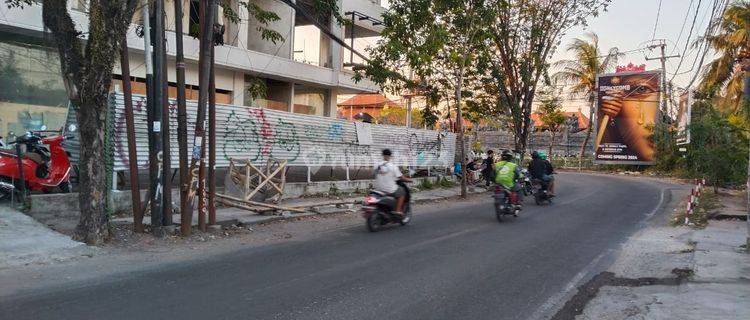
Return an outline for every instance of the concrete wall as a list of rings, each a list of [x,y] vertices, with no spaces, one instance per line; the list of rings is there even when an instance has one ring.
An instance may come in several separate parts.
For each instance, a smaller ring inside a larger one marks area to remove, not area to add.
[[[31,206],[27,214],[37,219],[43,220],[47,218],[76,217],[80,215],[79,211],[78,193],[70,193],[66,194],[37,194],[31,196]],[[354,180],[352,181],[335,181],[304,183],[286,183],[283,199],[297,198],[303,196],[320,195],[329,194],[333,192],[349,193],[370,190],[374,180]],[[109,205],[115,214],[132,215],[132,199],[130,190],[114,190]],[[413,185],[418,185],[424,180],[429,178],[433,183],[442,177],[423,177],[414,179]],[[179,192],[173,189],[172,198],[175,204],[174,208],[179,208]],[[147,199],[146,190],[141,190],[141,199]],[[453,181],[452,176],[445,177]],[[219,192],[224,192],[220,188]]]
[[[251,0],[250,2],[255,4],[267,11],[275,12],[281,19],[271,23],[268,26],[260,24],[256,19],[250,16],[247,25],[248,29],[245,43],[248,49],[289,59],[291,59],[293,39],[294,17],[294,10],[286,4],[276,0]],[[285,39],[275,44],[268,40],[262,39],[261,32],[257,29],[261,26],[278,32]]]
[[[469,148],[473,142],[478,140],[481,144],[482,150],[485,151],[489,149],[497,150],[508,149],[514,149],[514,142],[512,133],[503,131],[479,131],[476,137],[472,134],[469,134]],[[586,131],[570,134],[569,140],[563,132],[556,135],[555,142],[552,153],[554,155],[578,155],[582,144],[585,138]],[[551,136],[549,132],[534,132],[530,137],[527,149],[529,151],[536,150],[548,152],[551,140]],[[588,144],[590,150],[593,143],[591,138]]]

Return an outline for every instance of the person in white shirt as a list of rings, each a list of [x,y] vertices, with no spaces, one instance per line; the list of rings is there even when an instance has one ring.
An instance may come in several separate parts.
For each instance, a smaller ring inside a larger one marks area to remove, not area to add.
[[[406,191],[396,183],[398,181],[411,182],[411,179],[403,175],[397,166],[390,162],[393,153],[388,149],[383,149],[382,154],[384,161],[375,168],[375,177],[374,188],[379,191],[387,193],[396,198],[397,201],[395,213],[399,214],[403,214],[403,207],[405,200],[405,195]]]

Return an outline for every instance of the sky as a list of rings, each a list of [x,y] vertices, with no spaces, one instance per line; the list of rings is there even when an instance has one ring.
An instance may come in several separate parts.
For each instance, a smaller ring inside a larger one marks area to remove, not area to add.
[[[666,55],[680,54],[685,58],[680,66],[680,58],[671,58],[667,60],[666,67],[669,81],[675,72],[677,74],[673,81],[676,86],[685,88],[697,70],[697,62],[693,68],[693,62],[699,52],[692,45],[699,36],[703,35],[709,22],[713,0],[613,0],[607,11],[602,13],[597,17],[591,18],[587,27],[574,27],[564,36],[560,47],[553,57],[552,61],[573,58],[564,48],[575,38],[584,37],[587,32],[595,32],[599,37],[600,51],[605,52],[616,46],[621,52],[643,48],[648,45],[651,39],[666,39]],[[630,53],[618,61],[621,66],[631,62],[636,65],[645,64],[647,70],[661,69],[660,60],[646,61],[645,57],[659,57],[659,48],[653,51],[645,50]],[[580,105],[580,101],[568,100],[565,104],[566,109],[573,111]],[[699,1],[700,5],[694,28],[689,38],[690,29]],[[704,64],[711,60],[710,52],[706,57]],[[689,46],[685,52],[686,42]]]

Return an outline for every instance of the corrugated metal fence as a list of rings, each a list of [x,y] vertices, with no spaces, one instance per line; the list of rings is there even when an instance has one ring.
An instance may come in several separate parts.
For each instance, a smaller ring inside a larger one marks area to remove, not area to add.
[[[451,166],[454,159],[456,140],[455,134],[395,126],[371,125],[372,145],[360,144],[354,123],[332,118],[297,114],[261,108],[217,104],[216,120],[217,124],[217,167],[227,167],[230,158],[249,159],[259,165],[272,158],[289,160],[289,166],[315,167],[319,166],[348,167],[371,166],[381,159],[381,149],[388,148],[393,150],[395,163],[402,166],[424,167],[429,166]],[[113,167],[115,171],[128,170],[127,138],[122,93],[114,93],[111,98],[114,108]],[[138,164],[140,168],[147,168],[148,146],[146,112],[146,100],[144,96],[133,95],[136,141],[138,148]],[[171,155],[173,169],[178,167],[177,126],[177,116],[176,101],[170,99]],[[197,105],[196,101],[187,101],[188,127],[194,129]],[[194,130],[189,130],[188,141],[192,144]],[[78,148],[70,149],[77,160]],[[69,116],[69,121],[75,121],[74,117]]]

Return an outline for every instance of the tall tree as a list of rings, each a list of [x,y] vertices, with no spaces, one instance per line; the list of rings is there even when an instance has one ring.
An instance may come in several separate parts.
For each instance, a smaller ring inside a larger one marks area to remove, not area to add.
[[[372,58],[365,71],[370,78],[385,87],[395,90],[418,85],[407,80],[401,75],[392,71],[406,68],[413,70],[415,77],[422,80],[428,104],[427,111],[436,106],[439,101],[445,101],[456,108],[456,119],[459,144],[458,156],[462,163],[465,158],[464,133],[461,108],[465,102],[465,86],[474,70],[474,61],[479,48],[483,46],[486,35],[485,27],[488,16],[488,8],[485,0],[397,0],[390,2],[390,9],[383,15],[384,28],[377,46],[370,53]],[[464,171],[461,190],[462,197],[466,195],[466,175]]]
[[[510,119],[509,126],[514,135],[515,149],[522,153],[526,151],[528,137],[531,126],[530,115],[539,80],[547,77],[548,60],[554,53],[563,34],[574,25],[585,24],[588,16],[597,16],[599,12],[606,9],[611,0],[570,0],[566,1],[550,0],[527,1],[523,0],[490,0],[487,5],[492,8],[492,18],[485,22],[489,27],[488,33],[491,37],[485,53],[488,66],[484,88],[497,97],[496,107]]]
[[[580,150],[579,159],[579,167],[586,152],[592,130],[593,116],[595,108],[596,98],[596,83],[598,75],[604,73],[611,71],[617,64],[617,60],[623,56],[616,47],[608,49],[607,53],[602,53],[599,47],[599,37],[594,33],[588,33],[584,39],[576,38],[565,49],[575,58],[556,62],[553,67],[559,70],[552,76],[558,81],[570,85],[570,93],[576,97],[584,97],[589,105],[589,125],[587,129],[586,135]]]
[[[700,90],[707,94],[718,98],[718,105],[725,111],[736,113],[743,113],[750,118],[750,110],[743,110],[741,106],[743,90],[743,72],[741,66],[741,56],[743,52],[750,53],[750,1],[734,1],[719,18],[718,32],[703,39],[716,51],[716,58],[706,66],[700,86]]]
[[[549,155],[551,156],[553,151],[553,147],[555,143],[556,136],[562,126],[566,122],[566,118],[562,108],[562,101],[559,94],[555,88],[547,88],[540,92],[540,97],[538,100],[539,106],[536,112],[539,116],[544,125],[544,127],[550,134]]]
[[[68,10],[66,0],[44,0],[42,4],[42,16],[44,25],[51,33],[60,55],[61,69],[71,102],[76,112],[81,142],[79,186],[79,204],[81,213],[79,222],[76,228],[74,238],[90,244],[98,244],[109,236],[108,217],[105,213],[106,185],[106,173],[104,157],[104,132],[107,114],[107,97],[114,63],[133,16],[138,0],[91,0],[89,4],[88,20],[88,31],[78,29]],[[18,7],[32,4],[32,0],[6,0],[7,6]]]

